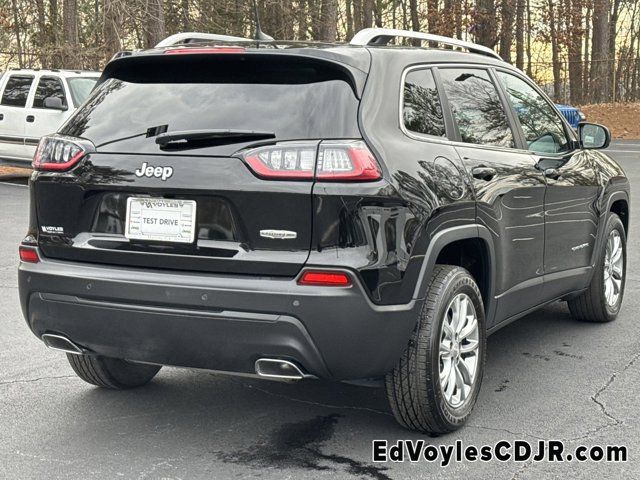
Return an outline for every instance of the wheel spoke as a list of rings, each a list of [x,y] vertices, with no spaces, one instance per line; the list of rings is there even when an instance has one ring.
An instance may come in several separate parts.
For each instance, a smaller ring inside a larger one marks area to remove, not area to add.
[[[449,377],[451,373],[451,370],[453,363],[451,359],[445,359],[447,360],[442,363],[444,364],[442,369],[440,373],[440,379],[441,385],[444,389],[447,386],[446,381]]]
[[[479,342],[476,340],[467,340],[467,344],[461,345],[460,349],[460,353],[463,354],[476,352],[479,346]]]
[[[466,397],[465,388],[465,383],[462,372],[460,371],[459,367],[459,363],[458,363],[454,365],[454,366],[456,381],[456,386],[459,393],[460,400],[462,403]]]
[[[467,365],[466,364],[463,360],[461,360],[456,365],[461,376],[463,380],[466,385],[471,386],[472,382],[472,377]]]
[[[461,295],[460,300],[460,309],[458,315],[458,322],[456,326],[456,333],[460,333],[464,326],[467,320],[468,301],[466,296],[462,297]]]
[[[477,321],[475,317],[473,316],[469,316],[468,319],[466,327],[460,331],[459,336],[459,338],[461,341],[465,339],[470,335],[476,332],[477,328]]]
[[[445,315],[445,318],[443,322],[443,332],[445,335],[445,339],[450,340],[453,338],[454,333],[451,324],[447,321],[447,317]]]

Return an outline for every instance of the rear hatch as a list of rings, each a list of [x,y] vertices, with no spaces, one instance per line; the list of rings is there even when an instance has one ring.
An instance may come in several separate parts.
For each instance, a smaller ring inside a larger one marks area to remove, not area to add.
[[[68,138],[91,142],[87,154],[69,171],[39,171],[33,183],[39,231],[38,242],[43,254],[50,258],[119,265],[224,273],[294,276],[306,261],[311,244],[313,175],[296,178],[294,174],[267,178],[250,165],[244,152],[260,147],[270,149],[271,159],[277,158],[294,170],[312,154],[314,158],[323,139],[360,139],[357,118],[359,91],[367,75],[361,70],[332,60],[287,53],[234,52],[230,53],[160,54],[123,58],[111,63],[88,100],[58,132]]]

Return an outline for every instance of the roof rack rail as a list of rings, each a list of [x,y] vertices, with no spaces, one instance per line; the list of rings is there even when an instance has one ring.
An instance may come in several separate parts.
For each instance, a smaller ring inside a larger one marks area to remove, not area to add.
[[[194,32],[185,32],[172,35],[164,39],[155,46],[155,48],[161,48],[181,44],[205,41],[225,41],[223,42],[251,41],[251,39],[241,37],[225,35]]]
[[[501,60],[502,59],[496,52],[489,48],[481,45],[452,38],[431,34],[413,31],[396,29],[376,28],[365,28],[356,33],[350,43],[351,45],[368,46],[382,46],[386,45],[393,39],[398,37],[405,38],[409,38],[438,43],[451,46],[464,48],[473,53],[489,56]]]

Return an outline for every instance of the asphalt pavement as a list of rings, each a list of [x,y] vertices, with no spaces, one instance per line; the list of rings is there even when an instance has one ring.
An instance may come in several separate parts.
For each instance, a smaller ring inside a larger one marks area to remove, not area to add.
[[[288,384],[218,375],[204,371],[164,368],[151,384],[141,389],[119,392],[94,388],[74,376],[63,354],[48,350],[28,330],[19,308],[17,286],[17,246],[27,228],[28,192],[24,186],[0,184],[0,479],[235,479],[252,478],[283,479],[396,479],[457,478],[528,479],[551,478],[640,478],[640,274],[635,269],[640,259],[638,225],[640,208],[632,207],[626,292],[621,313],[614,323],[603,325],[582,324],[572,320],[565,304],[555,303],[506,327],[488,339],[488,358],[482,391],[469,425],[453,434],[432,439],[400,428],[391,415],[382,389],[315,381]],[[625,445],[630,453],[626,463],[474,462],[456,462],[444,468],[428,462],[372,463],[372,440],[423,439],[434,445],[490,445],[502,440],[564,440],[568,451],[579,445]],[[609,151],[624,167],[635,191],[640,185],[640,141],[614,142]]]

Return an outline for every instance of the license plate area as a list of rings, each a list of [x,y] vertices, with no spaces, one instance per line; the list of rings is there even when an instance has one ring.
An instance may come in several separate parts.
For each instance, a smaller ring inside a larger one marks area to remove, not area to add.
[[[195,238],[196,222],[196,202],[192,200],[154,198],[146,197],[128,197],[127,204],[125,226],[125,237],[132,240],[139,240],[181,243],[193,243]]]

